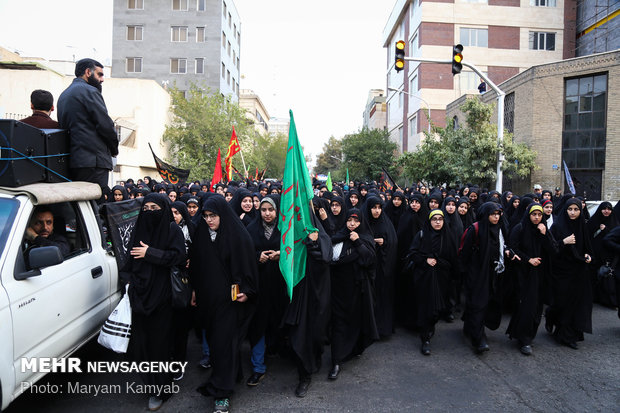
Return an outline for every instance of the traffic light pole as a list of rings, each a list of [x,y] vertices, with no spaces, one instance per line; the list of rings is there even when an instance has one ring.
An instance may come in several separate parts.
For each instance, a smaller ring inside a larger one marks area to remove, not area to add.
[[[497,121],[497,136],[498,152],[497,159],[496,182],[496,189],[501,195],[502,191],[502,184],[503,178],[502,165],[505,158],[502,151],[504,128],[504,101],[505,93],[483,73],[474,65],[461,60],[461,65],[468,67],[484,80],[489,87],[497,93],[497,112],[498,116]],[[426,63],[430,63],[453,64],[452,60],[446,60],[411,57],[405,57],[404,60]]]

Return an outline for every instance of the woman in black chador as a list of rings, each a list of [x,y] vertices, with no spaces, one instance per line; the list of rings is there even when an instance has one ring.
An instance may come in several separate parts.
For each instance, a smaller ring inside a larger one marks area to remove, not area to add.
[[[592,333],[591,315],[592,311],[592,294],[590,281],[588,277],[588,265],[592,261],[590,244],[585,221],[582,211],[582,205],[580,199],[572,198],[565,202],[563,208],[558,214],[551,229],[552,234],[559,246],[559,252],[552,261],[551,285],[552,295],[552,305],[546,309],[545,315],[546,319],[545,328],[554,335],[557,341],[574,349],[578,348],[577,341],[584,341],[583,332]]]
[[[446,298],[451,286],[451,277],[457,262],[457,249],[453,235],[445,222],[444,214],[439,208],[431,211],[427,220],[422,230],[418,232],[414,238],[409,255],[414,263],[412,290],[410,292],[414,305],[413,323],[417,328],[420,334],[422,355],[431,355],[430,340],[435,331],[435,325],[442,315],[450,305]]]
[[[257,385],[266,372],[264,357],[266,352],[273,354],[282,349],[284,339],[280,327],[283,315],[289,302],[286,284],[279,267],[280,249],[280,232],[278,228],[278,215],[280,196],[273,194],[262,198],[259,205],[259,217],[247,227],[252,238],[255,250],[255,259],[258,263],[259,281],[259,291],[257,303],[257,309],[251,322],[248,334],[252,350],[251,359],[253,366],[253,373],[246,383],[249,387]]]
[[[593,261],[590,267],[591,278],[593,290],[593,301],[609,307],[614,308],[618,306],[618,302],[616,294],[614,277],[600,278],[597,274],[599,268],[607,263],[611,264],[614,258],[614,254],[605,247],[603,240],[618,224],[618,218],[613,211],[612,203],[605,201],[598,206],[596,211],[587,223],[588,230],[590,237],[592,249],[595,253],[593,257]]]
[[[378,331],[381,337],[386,337],[392,334],[394,329],[394,273],[397,262],[397,237],[392,223],[388,218],[383,209],[384,202],[378,197],[373,195],[369,195],[365,204],[364,219],[368,223],[375,242],[375,248],[377,260],[376,265],[375,287],[376,297],[375,312]]]
[[[331,266],[332,312],[331,322],[332,326],[331,345],[332,367],[327,378],[334,380],[338,377],[343,362],[354,356],[360,355],[371,343],[379,338],[374,313],[374,282],[376,258],[373,238],[364,221],[360,210],[356,208],[347,210],[347,219],[345,228],[332,237],[335,252]],[[342,243],[341,250],[337,255],[338,247],[338,243]]]
[[[215,411],[227,410],[236,380],[241,380],[240,346],[246,335],[248,325],[255,308],[255,297],[257,293],[258,275],[254,247],[250,236],[242,222],[223,197],[212,196],[205,199],[202,211],[202,216],[189,251],[190,263],[190,279],[195,291],[199,317],[209,345],[213,370],[208,382],[198,389],[203,395],[215,397]],[[237,286],[238,294],[233,293],[233,286]]]
[[[144,198],[143,206],[133,230],[130,253],[133,258],[128,261],[123,270],[130,273],[129,295],[132,312],[132,335],[128,352],[133,361],[155,361],[168,362],[171,357],[173,330],[172,326],[173,312],[171,297],[170,266],[185,265],[186,258],[184,237],[182,231],[174,221],[167,196],[161,194],[151,193]],[[171,377],[166,373],[142,373],[141,377],[146,385],[166,385],[171,383]],[[164,394],[150,396],[148,408],[155,411],[171,394]]]
[[[463,332],[468,337],[477,353],[482,353],[489,350],[485,332],[485,326],[492,330],[496,329],[500,326],[502,312],[501,306],[502,302],[501,277],[505,269],[504,259],[519,259],[507,246],[508,237],[501,223],[501,206],[493,202],[486,202],[479,207],[477,213],[479,220],[466,229],[459,255],[462,264],[466,272],[464,282],[466,298],[466,306],[462,318],[464,322]]]
[[[510,235],[510,245],[521,260],[515,262],[518,303],[510,321],[507,331],[508,337],[517,339],[520,351],[525,355],[532,355],[531,344],[536,335],[541,319],[546,288],[551,268],[551,259],[557,252],[557,247],[553,238],[545,223],[542,205],[535,203],[529,205],[526,213],[521,222],[514,227]]]
[[[230,205],[246,227],[255,220],[258,216],[257,210],[254,208],[253,199],[253,195],[248,189],[244,188],[239,188],[234,194],[232,200],[230,201]]]

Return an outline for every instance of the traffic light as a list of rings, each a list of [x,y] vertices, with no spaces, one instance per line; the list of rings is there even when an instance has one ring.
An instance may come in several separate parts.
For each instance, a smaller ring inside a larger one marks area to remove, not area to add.
[[[462,69],[462,65],[463,55],[462,56],[463,46],[460,44],[456,44],[458,45],[453,46],[452,69],[452,73],[453,75],[458,74],[460,73]]]
[[[405,41],[401,40],[400,40],[396,42],[395,47],[395,68],[397,72],[398,72],[404,69],[405,61]]]

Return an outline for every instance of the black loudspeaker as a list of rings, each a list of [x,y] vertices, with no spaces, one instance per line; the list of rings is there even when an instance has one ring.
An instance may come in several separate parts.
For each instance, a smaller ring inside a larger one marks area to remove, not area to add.
[[[38,182],[44,182],[47,177],[46,169],[37,163],[45,165],[47,158],[42,157],[46,154],[42,130],[12,119],[0,119],[0,186],[6,186],[13,187],[25,185]],[[36,163],[32,160],[23,158],[26,156],[31,157],[35,157]]]
[[[45,151],[46,155],[51,157],[45,158],[45,165],[51,170],[46,170],[46,182],[52,183],[59,182],[66,182],[69,178],[69,140],[67,131],[62,129],[41,129],[45,145]]]

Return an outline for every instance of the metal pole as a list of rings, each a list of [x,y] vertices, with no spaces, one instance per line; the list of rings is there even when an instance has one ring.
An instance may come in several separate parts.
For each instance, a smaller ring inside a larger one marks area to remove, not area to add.
[[[505,93],[486,76],[475,65],[462,61],[461,64],[470,68],[486,82],[497,94],[497,108],[498,114],[497,129],[497,143],[498,147],[496,179],[496,190],[501,193],[502,191],[502,181],[503,179],[502,164],[505,158],[502,151],[504,122],[504,101]],[[405,57],[405,61],[411,61],[433,63],[442,63],[451,64],[452,60],[446,60],[410,57]]]

